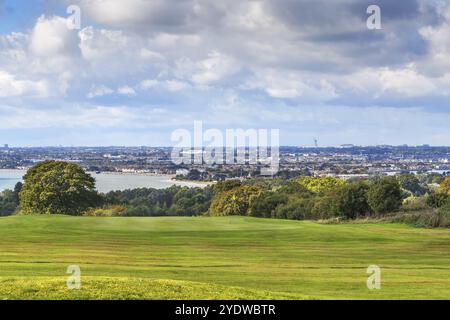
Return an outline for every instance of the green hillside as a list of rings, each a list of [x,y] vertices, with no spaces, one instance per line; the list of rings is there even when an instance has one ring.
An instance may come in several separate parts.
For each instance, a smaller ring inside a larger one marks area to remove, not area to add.
[[[422,229],[396,224],[352,224],[326,225],[310,222],[238,217],[217,217],[111,218],[55,216],[14,216],[0,219],[0,299],[103,299],[344,299],[408,299],[450,298],[450,229]],[[369,291],[366,286],[366,268],[370,265],[379,265],[382,271],[382,289],[377,291]],[[80,265],[82,274],[82,290],[67,290],[66,285],[66,268],[70,265]]]

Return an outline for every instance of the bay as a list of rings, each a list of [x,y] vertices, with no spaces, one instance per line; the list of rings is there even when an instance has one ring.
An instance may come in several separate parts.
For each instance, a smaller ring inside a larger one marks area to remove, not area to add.
[[[202,183],[178,181],[170,180],[174,176],[168,175],[153,175],[139,174],[117,173],[90,173],[96,180],[96,184],[98,192],[107,192],[115,190],[122,190],[140,188],[148,188],[163,189],[175,185],[191,187],[205,187],[207,184]],[[14,170],[2,169],[0,172],[0,191],[7,189],[13,189],[17,182],[22,181],[22,177],[26,174],[26,170]]]

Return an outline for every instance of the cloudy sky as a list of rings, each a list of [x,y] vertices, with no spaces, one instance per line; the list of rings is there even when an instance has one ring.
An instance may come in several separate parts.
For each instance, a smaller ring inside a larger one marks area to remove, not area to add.
[[[363,145],[386,144],[416,144],[450,145],[450,1],[442,0],[336,0],[229,0],[225,1],[199,0],[0,0],[0,142],[14,146],[77,145],[171,145],[171,131],[181,128],[192,129],[194,120],[203,121],[205,128],[273,128],[280,129],[281,145],[311,145],[317,137],[320,145],[337,145],[348,143]],[[371,3],[381,7],[382,30],[369,30],[366,25],[367,8]],[[81,29],[68,29],[69,5],[77,5],[81,10]]]

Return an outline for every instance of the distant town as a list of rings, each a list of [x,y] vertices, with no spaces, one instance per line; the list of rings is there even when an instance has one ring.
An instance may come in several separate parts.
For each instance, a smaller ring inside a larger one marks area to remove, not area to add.
[[[208,181],[220,181],[232,178],[239,178],[243,179],[258,177],[261,171],[261,165],[247,164],[185,164],[175,165],[171,159],[172,147],[11,147],[5,144],[0,149],[0,169],[26,169],[41,161],[50,160],[60,160],[78,163],[89,172],[106,172],[148,174],[165,174],[176,175],[176,179],[185,180]],[[373,146],[356,146],[348,144],[338,147],[279,147],[280,167],[275,177],[290,178],[301,175],[324,176],[338,176],[342,178],[361,177],[380,174],[385,175],[392,175],[404,173],[427,173],[435,172],[443,174],[450,173],[450,147],[428,146],[391,146],[387,145]]]

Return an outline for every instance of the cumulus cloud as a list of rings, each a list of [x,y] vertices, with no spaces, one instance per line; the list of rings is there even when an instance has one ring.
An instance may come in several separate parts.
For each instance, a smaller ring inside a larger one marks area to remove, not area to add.
[[[132,96],[136,95],[136,91],[131,87],[126,85],[127,86],[123,86],[119,88],[118,88],[117,92],[118,94],[128,96]]]
[[[16,96],[33,96],[41,98],[48,96],[48,89],[46,83],[43,81],[38,81],[34,82],[29,80],[23,80],[17,79],[12,75],[0,70],[0,98]]]
[[[114,93],[114,90],[106,86],[102,85],[99,86],[95,85],[94,85],[91,90],[87,95],[87,97],[91,99],[96,97],[100,97]]]
[[[344,123],[341,116],[369,112],[373,120],[366,128],[379,126],[378,118],[388,113],[394,118],[396,108],[413,112],[430,121],[436,113],[450,113],[444,106],[450,94],[450,4],[435,0],[375,1],[381,7],[383,30],[366,29],[366,7],[374,1],[345,0],[340,1],[280,0],[240,1],[178,0],[174,1],[116,0],[60,0],[60,5],[80,5],[83,19],[81,31],[67,28],[67,17],[52,14],[52,3],[48,6],[47,15],[39,14],[32,26],[0,35],[0,106],[15,106],[19,111],[26,105],[28,115],[32,109],[42,110],[42,105],[53,111],[75,105],[85,117],[72,116],[75,125],[94,124],[87,119],[89,115],[98,120],[102,113],[111,127],[119,124],[111,120],[113,114],[123,116],[125,121],[137,121],[133,114],[143,114],[143,110],[164,110],[158,114],[158,121],[171,126],[195,120],[229,119],[230,127],[238,120],[245,124],[259,118],[259,123],[272,123],[266,119],[279,119],[279,127],[292,128],[298,119],[306,117],[324,133],[338,123]],[[313,109],[326,111],[326,117],[310,116]],[[55,124],[43,119],[48,113],[35,113],[43,123]],[[112,113],[95,107],[94,102],[102,102],[102,108],[111,108]],[[127,114],[118,112],[118,105],[124,106]],[[304,131],[313,134],[313,125]],[[237,120],[230,113],[239,114]],[[297,127],[299,133],[304,129]]]

